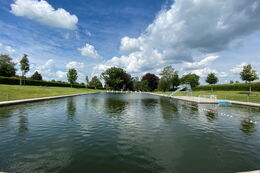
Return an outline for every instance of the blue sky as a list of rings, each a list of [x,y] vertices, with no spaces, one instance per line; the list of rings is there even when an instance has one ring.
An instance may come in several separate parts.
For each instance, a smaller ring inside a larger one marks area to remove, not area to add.
[[[174,1],[166,0],[74,0],[2,0],[0,4],[0,53],[9,53],[17,62],[24,53],[28,54],[31,65],[29,76],[36,70],[43,74],[44,79],[66,80],[66,71],[70,68],[76,68],[79,72],[79,82],[83,81],[85,75],[91,77],[100,73],[111,66],[121,67],[134,76],[140,76],[147,72],[159,73],[161,69],[167,65],[172,65],[180,74],[195,73],[202,76],[201,83],[204,83],[204,77],[211,72],[215,72],[223,83],[233,80],[239,80],[239,72],[243,65],[251,63],[260,75],[260,4],[258,0],[247,1],[241,0],[178,0]]]

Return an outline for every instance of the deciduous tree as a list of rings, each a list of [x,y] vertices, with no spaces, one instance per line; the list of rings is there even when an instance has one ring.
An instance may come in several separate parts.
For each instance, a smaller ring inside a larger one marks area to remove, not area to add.
[[[16,65],[13,61],[12,63],[12,59],[9,55],[1,54],[0,55],[0,76],[10,77],[15,76],[16,71],[15,66]]]
[[[36,72],[31,76],[31,79],[36,80],[42,80],[42,76],[38,71],[34,71]]]
[[[142,78],[141,82],[142,80],[142,82],[147,81],[148,83],[149,91],[153,91],[158,88],[159,78],[159,77],[154,74],[148,73],[146,73]]]
[[[199,85],[200,84],[199,81],[200,77],[199,76],[195,74],[190,73],[186,75],[184,75],[181,79],[181,83],[184,84],[189,84],[192,86],[190,87],[195,87]]]
[[[25,76],[26,74],[30,69],[29,60],[28,59],[28,55],[26,54],[24,54],[20,62],[20,69],[22,72],[22,77],[20,79],[20,85],[22,85],[22,80]]]
[[[68,72],[67,73],[67,77],[68,81],[71,85],[72,88],[72,84],[75,84],[78,77],[77,72],[77,70],[73,68],[71,70],[70,68]]]
[[[250,83],[251,82],[258,79],[258,77],[256,71],[252,68],[251,64],[247,64],[249,65],[243,67],[243,70],[240,74],[241,79],[247,83],[248,82]]]
[[[102,84],[98,77],[96,76],[94,76],[89,83],[88,86],[91,88],[99,89],[102,88]]]

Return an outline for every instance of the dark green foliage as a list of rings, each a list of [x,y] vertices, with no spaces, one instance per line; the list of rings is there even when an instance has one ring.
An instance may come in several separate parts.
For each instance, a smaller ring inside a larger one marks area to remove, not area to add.
[[[0,76],[11,77],[15,76],[16,71],[15,67],[15,63],[13,61],[12,63],[12,58],[8,55],[1,54],[0,57]]]
[[[243,67],[243,70],[240,74],[241,79],[247,83],[247,82],[251,82],[258,79],[258,77],[256,71],[252,68],[251,64],[247,64],[249,65]]]
[[[103,88],[101,81],[99,80],[97,76],[94,76],[90,82],[88,84],[89,89],[90,88],[99,89]]]
[[[76,69],[72,68],[71,70],[70,68],[67,74],[67,78],[69,83],[71,84],[75,84],[78,77]]]
[[[31,77],[32,80],[42,80],[42,76],[39,72],[38,74],[38,71],[35,71],[35,72]]]
[[[150,91],[150,89],[148,85],[148,81],[137,81],[135,82],[134,83],[134,91]]]
[[[216,73],[210,73],[210,75],[209,73],[206,79],[206,81],[207,83],[213,85],[211,84],[216,84],[218,81],[218,79],[216,75],[214,74]]]
[[[105,80],[105,85],[111,89],[116,90],[132,90],[133,86],[132,80],[131,79],[131,75],[126,73],[122,68],[114,67],[107,69],[106,71],[101,74],[101,78]]]
[[[153,91],[158,88],[159,78],[155,75],[150,73],[146,73],[142,78],[141,82],[142,80],[142,82],[147,81],[148,83],[149,91]]]
[[[65,82],[60,82],[62,81],[58,82],[54,81],[53,82],[49,81],[44,81],[36,80],[26,79],[24,80],[26,85],[43,86],[49,86],[66,87],[71,87],[71,85],[69,83]],[[20,79],[15,77],[0,77],[0,84],[6,84],[15,85],[19,85],[20,81]],[[85,85],[73,84],[72,87],[79,88],[85,88]]]
[[[211,90],[212,86],[214,90],[232,91],[248,91],[251,85],[252,92],[253,91],[260,91],[260,82],[255,82],[250,84],[241,83],[225,84],[214,85],[214,86],[209,85],[205,85],[192,88],[192,90],[197,91],[202,91]]]
[[[158,85],[159,90],[164,91],[168,91],[175,88],[180,84],[180,80],[178,74],[178,72],[173,69],[172,66],[168,66],[164,68],[160,74],[162,76],[159,82],[159,87]]]
[[[199,81],[200,77],[198,75],[194,74],[190,74],[192,73],[185,75],[181,78],[181,84],[189,84],[192,86],[190,87],[195,87],[199,85],[200,84]]]

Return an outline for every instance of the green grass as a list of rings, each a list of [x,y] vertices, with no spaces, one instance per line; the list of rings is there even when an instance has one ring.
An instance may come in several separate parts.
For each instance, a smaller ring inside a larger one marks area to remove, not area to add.
[[[99,90],[95,90],[83,88],[79,88],[59,87],[49,87],[33,86],[29,86],[9,85],[4,85],[0,84],[0,101],[14,100],[23,99],[36,98],[53,96],[68,95],[74,94],[78,94],[94,92],[98,91]]]
[[[214,92],[208,91],[193,91],[192,94],[192,96],[207,95],[217,95],[217,99],[221,99],[232,100],[238,101],[249,102],[260,103],[260,92],[252,92],[252,94],[258,94],[258,96],[251,95],[249,98],[247,94],[242,94],[244,93],[248,93],[245,91],[212,91]],[[186,92],[181,92],[176,95],[180,96],[183,96],[185,93]],[[173,92],[156,92],[159,93],[166,94],[170,94]]]

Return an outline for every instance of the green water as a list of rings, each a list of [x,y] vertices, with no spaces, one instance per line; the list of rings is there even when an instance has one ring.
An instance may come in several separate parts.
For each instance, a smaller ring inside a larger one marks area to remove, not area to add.
[[[251,124],[241,120],[221,115],[220,113],[247,118],[260,122],[260,110],[252,108],[226,105],[221,106],[203,105],[194,105],[190,107],[177,100],[155,96],[142,94],[113,94],[102,93],[41,102],[0,108],[0,171],[29,173],[30,172],[52,172],[73,173],[88,172],[93,173],[97,172],[102,173],[165,172],[187,173],[194,172],[214,172],[218,173],[227,172],[246,171],[260,169],[260,124]],[[209,113],[201,109],[212,109],[218,113]]]

